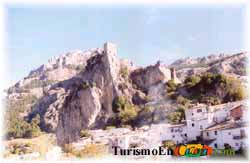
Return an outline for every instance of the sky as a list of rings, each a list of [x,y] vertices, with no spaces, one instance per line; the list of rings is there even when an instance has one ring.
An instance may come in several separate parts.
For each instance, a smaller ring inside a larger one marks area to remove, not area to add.
[[[32,70],[47,62],[51,58],[75,50],[86,50],[91,48],[102,47],[104,43],[108,41],[116,44],[118,49],[118,57],[132,60],[137,65],[145,66],[151,64],[155,64],[159,59],[168,65],[176,59],[188,57],[200,57],[212,54],[228,53],[228,54],[241,52],[247,50],[244,46],[244,21],[245,9],[241,6],[182,6],[127,6],[129,5],[117,6],[100,5],[90,6],[85,5],[79,6],[16,6],[7,6],[6,30],[7,38],[8,77],[9,83],[13,84],[27,75]]]

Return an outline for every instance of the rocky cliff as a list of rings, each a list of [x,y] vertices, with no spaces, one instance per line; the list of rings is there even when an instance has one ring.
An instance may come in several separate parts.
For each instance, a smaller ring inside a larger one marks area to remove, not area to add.
[[[227,55],[221,55],[218,57],[204,57],[206,58],[179,60],[169,66],[166,66],[159,62],[153,65],[142,68],[135,67],[131,61],[118,59],[116,46],[111,43],[105,43],[103,48],[98,48],[85,51],[77,51],[65,54],[51,59],[48,63],[41,66],[38,69],[31,71],[29,75],[7,90],[7,99],[11,101],[16,101],[25,96],[34,96],[36,100],[31,104],[27,104],[25,112],[20,115],[28,121],[38,114],[40,115],[41,119],[40,127],[47,132],[56,132],[58,143],[61,145],[73,142],[80,138],[79,134],[81,130],[93,128],[103,128],[114,114],[112,109],[112,105],[115,98],[120,96],[125,97],[131,104],[143,107],[146,103],[153,106],[159,105],[161,108],[151,113],[155,116],[159,115],[160,119],[167,116],[162,114],[167,105],[170,109],[172,101],[168,98],[165,98],[167,93],[166,84],[170,80],[177,84],[184,80],[188,76],[195,74],[200,74],[207,72],[223,73],[243,77],[246,75],[245,68],[247,61],[246,57],[247,53],[242,53],[231,56]],[[168,112],[169,109],[164,112]]]

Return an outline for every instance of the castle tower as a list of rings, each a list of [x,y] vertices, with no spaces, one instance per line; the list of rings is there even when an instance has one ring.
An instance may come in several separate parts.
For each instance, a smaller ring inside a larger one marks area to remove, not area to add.
[[[171,74],[171,80],[175,81],[176,79],[176,72],[175,68],[170,68]]]
[[[104,52],[107,56],[107,54],[116,56],[117,54],[117,49],[115,44],[108,42],[107,41],[104,45]]]

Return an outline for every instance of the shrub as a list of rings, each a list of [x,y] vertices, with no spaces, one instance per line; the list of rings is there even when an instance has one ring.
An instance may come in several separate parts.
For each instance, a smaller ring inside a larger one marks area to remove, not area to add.
[[[40,116],[38,115],[34,118],[32,119],[31,123],[29,123],[22,119],[17,116],[19,115],[15,115],[10,119],[8,119],[7,124],[7,129],[6,134],[7,138],[31,138],[39,136],[41,133],[40,127],[39,126],[40,120]]]
[[[194,86],[198,83],[200,82],[201,78],[198,76],[193,75],[191,76],[186,78],[184,82],[185,85],[189,88],[193,87]]]
[[[180,104],[184,106],[188,106],[190,104],[190,100],[189,100],[186,98],[180,95],[179,95],[176,100],[177,104]]]
[[[173,124],[179,123],[183,120],[185,119],[185,113],[184,108],[180,107],[174,112],[170,113],[167,117],[171,123],[175,123]]]
[[[63,148],[61,149],[66,153],[74,153],[74,148],[72,144],[64,144]]]
[[[82,88],[85,89],[89,88],[90,86],[88,82],[84,81],[82,85]]]
[[[81,138],[86,137],[90,137],[92,135],[86,130],[81,130],[80,132],[80,136]]]
[[[120,74],[123,78],[127,79],[129,74],[129,71],[127,67],[124,67],[120,69]]]
[[[12,154],[20,155],[23,154],[32,153],[33,149],[32,150],[33,146],[29,143],[13,143],[9,145],[8,148],[9,152]]]
[[[32,119],[31,124],[30,122],[30,126],[27,130],[25,134],[25,137],[27,137],[31,138],[36,137],[40,135],[41,135],[41,130],[39,126],[40,122],[40,116],[39,114],[35,114],[37,115],[33,118]]]
[[[96,83],[94,82],[84,81],[82,85],[83,90],[84,89],[96,87]]]
[[[174,81],[175,80],[170,80],[166,83],[167,87],[167,92],[175,92],[177,87],[177,86]]]
[[[135,109],[131,108],[132,109],[127,109],[119,113],[118,116],[119,120],[123,123],[121,124],[129,123],[135,119],[137,115],[137,111],[136,113]]]
[[[180,112],[173,112],[169,114],[167,118],[171,121],[169,122],[176,124],[176,123],[180,123],[182,119],[182,113]]]
[[[84,148],[78,151],[75,151],[74,154],[75,155],[78,157],[82,158],[87,157],[98,157],[104,155],[106,152],[106,147],[104,145],[98,144],[87,144]]]
[[[115,97],[112,103],[112,109],[114,113],[117,113],[121,111],[121,110],[125,110],[125,106],[126,107],[128,102],[127,101],[123,96],[117,96],[119,97]]]
[[[114,125],[110,126],[106,126],[105,129],[106,130],[108,130],[116,128],[116,126],[112,126]]]
[[[119,124],[117,125],[128,124],[132,124],[137,115],[136,107],[128,101],[128,99],[122,96],[117,96],[113,101],[112,105],[112,109],[116,116],[115,115],[116,122]]]
[[[224,103],[232,101],[236,101],[241,100],[245,98],[244,89],[240,81],[237,79],[220,74],[217,74],[207,73],[201,76],[201,80],[190,89],[188,90],[192,92],[192,94],[197,96],[198,97],[203,97],[198,101],[202,100],[206,102],[218,104],[220,103],[220,101]],[[219,98],[214,98],[214,97],[218,97]]]
[[[176,146],[174,141],[172,140],[165,140],[163,141],[162,142],[162,146],[165,148],[169,148],[173,150],[175,149],[175,145]]]

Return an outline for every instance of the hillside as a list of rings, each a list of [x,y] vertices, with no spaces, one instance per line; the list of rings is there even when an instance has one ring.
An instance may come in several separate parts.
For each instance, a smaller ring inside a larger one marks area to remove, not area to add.
[[[247,53],[241,53],[233,55],[227,55],[211,56],[195,59],[190,58],[177,61],[168,66],[158,62],[154,65],[138,68],[131,62],[127,60],[122,60],[118,58],[118,53],[115,45],[111,43],[105,43],[103,48],[98,48],[85,51],[78,51],[69,53],[52,59],[37,69],[30,72],[28,76],[23,79],[7,90],[6,105],[7,106],[6,121],[7,130],[6,133],[8,138],[25,137],[35,135],[40,130],[48,132],[56,133],[58,143],[61,145],[76,141],[80,138],[80,131],[86,129],[102,129],[108,126],[130,126],[134,127],[149,124],[169,121],[169,115],[176,110],[180,112],[192,105],[198,103],[202,103],[211,105],[233,101],[241,100],[244,96],[244,92],[238,92],[244,89],[244,79],[246,75]],[[179,121],[183,118],[180,114]],[[221,97],[215,100],[214,97]]]

